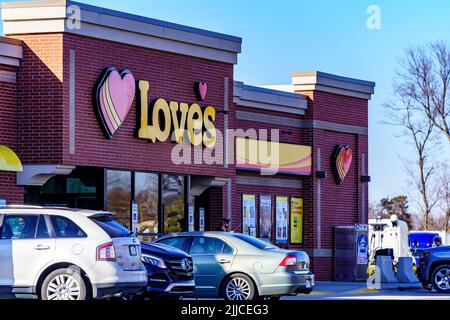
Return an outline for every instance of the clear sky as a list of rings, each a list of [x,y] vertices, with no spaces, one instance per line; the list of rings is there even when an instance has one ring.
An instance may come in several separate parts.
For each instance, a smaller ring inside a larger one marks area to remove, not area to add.
[[[385,117],[383,105],[389,98],[391,91],[391,82],[396,64],[396,58],[402,56],[404,48],[411,44],[419,44],[438,39],[450,40],[450,0],[423,1],[417,0],[398,1],[380,0],[329,1],[323,0],[161,0],[131,0],[123,1],[101,0],[81,0],[86,3],[242,37],[243,41],[242,52],[235,70],[236,79],[253,85],[290,84],[290,72],[296,71],[317,70],[377,82],[376,92],[369,106],[369,117],[370,151],[369,168],[372,179],[369,198],[373,201],[385,196],[393,196],[405,192],[408,180],[399,156],[411,153],[411,148],[399,137],[401,130],[381,124]],[[377,5],[381,10],[381,30],[369,30],[366,25],[368,15],[366,11],[369,5]],[[440,152],[443,159],[450,159],[449,143],[442,143],[448,150]]]

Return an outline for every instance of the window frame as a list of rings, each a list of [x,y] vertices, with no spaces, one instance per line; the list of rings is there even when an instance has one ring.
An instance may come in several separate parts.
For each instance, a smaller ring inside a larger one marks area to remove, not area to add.
[[[57,239],[84,239],[88,238],[88,234],[76,223],[71,219],[67,217],[60,215],[48,215],[49,222],[51,223],[51,231],[53,235],[53,238]],[[77,226],[84,234],[84,236],[80,237],[58,237],[56,231],[54,227],[53,222],[51,219],[53,217],[57,218],[60,217],[68,220]]]
[[[35,240],[40,240],[36,238],[36,234],[39,221],[39,217],[42,215],[38,213],[34,214],[34,213],[27,214],[19,213],[13,213],[7,214],[7,213],[0,216],[0,235],[3,230],[4,224],[4,223],[8,217],[9,216],[18,217],[20,218],[24,216],[32,216],[37,217],[36,224],[34,230],[34,234],[32,238],[26,238],[12,239],[14,238],[8,239],[0,239],[1,240],[15,241],[22,240],[28,240],[26,241]],[[51,238],[47,238],[45,239],[49,239]]]
[[[183,238],[184,240],[183,244],[181,249],[171,246],[170,247],[176,248],[175,249],[184,251],[187,253],[189,252],[185,251],[190,248],[190,244],[192,243],[191,237],[187,236],[178,236],[180,237],[174,236],[170,236],[172,237],[166,237],[158,239],[157,238],[155,242],[163,245],[169,246],[169,245],[166,244],[161,241],[167,240]]]
[[[191,255],[204,256],[226,255],[233,255],[235,254],[235,250],[234,246],[233,246],[224,240],[220,238],[207,236],[203,235],[199,235],[197,236],[191,236],[192,240],[190,241],[187,253]],[[222,242],[222,247],[219,253],[211,253],[197,254],[193,254],[190,252],[192,245],[194,242],[195,238],[205,238],[210,239],[217,240]],[[225,244],[226,245],[227,245],[233,250],[232,253],[224,253]]]
[[[39,214],[39,215],[36,227],[34,239],[37,240],[43,240],[54,239],[56,238],[54,232],[54,231],[51,227],[50,229],[49,221],[47,215],[43,214]],[[43,219],[45,223],[49,235],[47,238],[37,237],[38,230],[41,219]]]

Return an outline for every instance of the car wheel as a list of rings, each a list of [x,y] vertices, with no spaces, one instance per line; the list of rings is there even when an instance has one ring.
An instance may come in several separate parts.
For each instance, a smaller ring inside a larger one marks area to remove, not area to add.
[[[61,268],[63,269],[58,269],[50,273],[44,280],[41,287],[41,300],[86,300],[87,296],[86,284],[79,271],[72,268]]]
[[[432,282],[434,289],[440,293],[450,293],[450,265],[441,265],[436,268],[433,273],[432,278]]]
[[[313,290],[312,288],[309,288],[304,290],[301,292],[304,294],[311,294]]]
[[[223,286],[223,297],[227,300],[253,300],[256,296],[255,288],[252,280],[247,276],[243,274],[234,274],[228,278],[225,282]]]

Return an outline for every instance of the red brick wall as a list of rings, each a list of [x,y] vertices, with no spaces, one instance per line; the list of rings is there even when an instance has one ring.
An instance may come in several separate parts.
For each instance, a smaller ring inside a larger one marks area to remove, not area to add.
[[[62,49],[62,34],[39,34],[37,35],[25,35],[15,36],[15,38],[23,40],[23,57],[22,64],[18,71],[17,83],[18,87],[17,101],[18,127],[18,153],[23,163],[28,164],[32,163],[39,164],[53,164],[62,163],[62,152],[63,148],[62,137],[63,96]]]
[[[234,172],[233,167],[226,169],[221,165],[197,165],[177,166],[172,163],[171,157],[172,143],[150,143],[144,140],[136,139],[133,135],[136,128],[136,109],[134,105],[122,126],[115,134],[112,140],[105,139],[93,111],[92,100],[93,86],[104,68],[114,66],[119,70],[127,69],[132,72],[136,80],[145,80],[150,81],[149,102],[156,98],[163,98],[169,101],[185,102],[191,104],[197,101],[194,91],[194,82],[199,81],[206,81],[208,85],[207,101],[198,103],[203,107],[210,105],[215,106],[218,111],[215,124],[218,129],[223,130],[223,122],[224,114],[219,112],[223,109],[224,95],[224,77],[228,77],[231,84],[233,83],[233,65],[117,43],[67,34],[64,38],[64,78],[69,79],[69,59],[70,49],[75,50],[76,72],[76,155],[69,154],[69,81],[64,81],[64,113],[63,160],[65,164],[108,167],[112,168],[222,176],[231,176]],[[230,84],[229,101],[232,101],[232,85]]]
[[[0,145],[4,145],[16,151],[17,151],[17,141],[16,137],[17,129],[16,98],[16,84],[7,82],[0,82],[0,117],[1,121],[0,130]],[[5,198],[8,204],[19,204],[23,203],[23,188],[16,185],[16,173],[4,172],[0,171],[0,197]],[[16,72],[17,68],[0,65],[0,71]]]
[[[333,249],[334,243],[334,226],[343,225],[352,225],[358,223],[367,223],[368,198],[368,186],[360,181],[362,173],[361,166],[361,154],[366,154],[366,175],[368,166],[368,139],[367,135],[352,133],[345,133],[320,129],[305,129],[310,135],[314,151],[313,164],[313,172],[317,172],[317,149],[321,148],[321,171],[327,171],[328,177],[321,180],[321,249]],[[301,92],[309,98],[309,106],[305,118],[368,128],[368,104],[367,100],[321,92]],[[350,145],[353,151],[353,159],[352,166],[344,182],[340,186],[335,182],[331,167],[331,159],[334,148],[338,145]],[[331,280],[333,275],[332,264],[332,257],[313,257],[312,263],[314,271],[318,274],[318,279]],[[313,207],[304,210],[312,210],[315,221],[313,222],[314,230],[317,230],[317,178],[312,176]],[[362,188],[366,189],[365,203],[362,203],[361,192]],[[362,222],[362,206],[365,206],[366,220]],[[316,235],[314,248],[318,248],[318,239]]]

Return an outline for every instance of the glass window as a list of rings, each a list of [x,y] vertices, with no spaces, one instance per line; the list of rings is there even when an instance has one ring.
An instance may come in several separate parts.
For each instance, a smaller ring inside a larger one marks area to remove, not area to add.
[[[249,244],[262,250],[267,249],[273,249],[278,248],[264,241],[247,235],[239,234],[234,234],[234,238],[235,237],[248,243]]]
[[[49,233],[45,219],[45,217],[41,215],[39,218],[36,233],[36,239],[46,239],[50,237]]]
[[[71,194],[72,193],[94,193],[98,192],[96,187],[97,181],[95,175],[94,177],[85,177],[81,178],[77,177],[68,177],[67,179],[67,183],[66,190],[67,188],[67,193]]]
[[[86,235],[82,229],[72,221],[71,220],[64,217],[58,216],[51,216],[50,218],[57,238],[81,238],[86,237]]]
[[[204,237],[195,237],[191,245],[190,254],[210,254],[208,255],[217,254],[221,254],[223,249],[224,243],[222,240],[214,238]]]
[[[164,174],[162,183],[163,189],[163,193],[162,197],[164,209],[164,232],[167,233],[186,231],[185,207],[184,186],[184,176]]]
[[[232,247],[225,243],[223,249],[223,254],[233,254],[234,251]]]
[[[167,238],[157,241],[157,243],[159,243],[176,248],[182,250],[186,239],[185,237],[174,237],[172,238]]]
[[[108,170],[107,173],[107,211],[114,212],[116,215],[116,220],[128,229],[131,229],[130,222],[131,191],[131,172]]]
[[[14,240],[23,239],[34,239],[36,231],[38,216],[36,215],[9,215],[5,216],[1,232],[1,239],[10,239]]]
[[[139,209],[139,214],[138,233],[158,233],[158,206],[159,184],[159,178],[158,174],[146,173],[135,173],[135,200],[137,201]]]
[[[93,221],[99,226],[112,238],[120,238],[127,237],[131,235],[131,231],[124,227],[113,219],[109,217],[95,217],[90,219]]]

